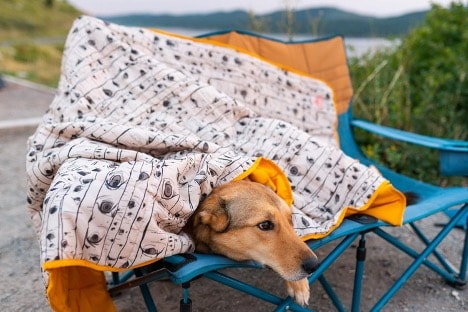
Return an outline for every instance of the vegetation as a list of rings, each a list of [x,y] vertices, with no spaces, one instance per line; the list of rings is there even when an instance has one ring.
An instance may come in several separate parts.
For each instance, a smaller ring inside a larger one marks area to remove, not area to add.
[[[28,38],[49,37],[62,37],[66,35],[70,27],[73,20],[81,13],[65,1],[59,1],[17,0],[0,0],[0,42],[8,41],[13,42],[23,41]]]
[[[428,14],[422,26],[416,28],[406,36],[398,47],[356,59],[352,59],[350,66],[355,92],[353,108],[354,114],[377,123],[432,136],[466,140],[468,135],[468,81],[466,76],[468,71],[468,60],[465,55],[468,50],[468,8],[459,2],[453,2],[448,9],[435,5]],[[372,137],[363,133],[359,133],[360,142],[368,155],[394,169],[405,174],[427,181],[442,184],[454,184],[465,183],[459,179],[449,179],[441,177],[438,168],[438,154],[406,144],[401,144],[377,137]]]
[[[79,11],[63,1],[0,0],[0,73],[10,74],[51,86],[56,86],[60,73],[60,65],[64,41],[73,21],[80,15]]]
[[[34,44],[22,43],[6,47],[0,47],[0,73],[2,73],[40,83],[48,86],[55,87],[57,86],[60,74],[60,68],[63,48],[63,44],[47,45],[40,45]]]

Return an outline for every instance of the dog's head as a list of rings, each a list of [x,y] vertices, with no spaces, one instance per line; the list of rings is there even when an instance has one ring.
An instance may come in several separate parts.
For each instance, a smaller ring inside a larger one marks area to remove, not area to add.
[[[271,268],[287,280],[299,280],[312,273],[318,264],[317,257],[298,236],[295,232],[292,224],[291,209],[280,197],[269,188],[259,183],[248,181],[238,181],[229,183],[215,189],[201,204],[189,222],[189,232],[195,241],[197,251],[218,253],[239,261],[248,260],[254,260]]]

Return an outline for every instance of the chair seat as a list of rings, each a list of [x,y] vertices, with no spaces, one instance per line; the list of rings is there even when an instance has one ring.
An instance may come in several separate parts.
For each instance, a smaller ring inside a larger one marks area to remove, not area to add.
[[[190,254],[170,256],[164,259],[167,265],[166,268],[170,271],[171,279],[174,283],[181,284],[189,281],[208,272],[215,270],[219,270],[229,268],[265,268],[262,265],[254,261],[236,261],[220,255],[195,253]],[[383,224],[374,219],[367,223],[356,222],[350,219],[345,219],[338,228],[322,239],[310,240],[306,242],[311,249],[316,249],[328,243],[350,235],[370,230]]]
[[[419,202],[414,205],[408,206],[405,212],[404,219],[404,223],[408,223],[416,221],[424,218],[439,212],[447,210],[448,208],[455,207],[464,203],[468,200],[468,188],[449,188],[447,189],[441,189],[430,196],[425,197],[421,198]]]
[[[175,255],[165,258],[166,267],[169,271],[171,280],[176,284],[180,284],[188,282],[208,272],[229,268],[263,268],[262,264],[252,261],[236,261],[225,257],[221,255],[209,254],[193,253],[191,254],[187,254]]]

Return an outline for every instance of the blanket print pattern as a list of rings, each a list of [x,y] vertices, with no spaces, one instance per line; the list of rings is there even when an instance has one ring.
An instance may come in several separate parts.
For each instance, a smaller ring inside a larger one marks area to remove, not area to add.
[[[91,17],[82,17],[76,21],[68,37],[63,58],[62,75],[56,96],[37,131],[30,139],[27,159],[29,211],[40,238],[42,262],[65,259],[81,259],[100,266],[123,268],[135,266],[157,258],[193,250],[191,239],[180,230],[198,204],[214,187],[230,181],[249,169],[259,156],[273,160],[288,175],[294,195],[294,225],[299,235],[318,233],[326,234],[340,219],[344,208],[361,209],[384,180],[378,173],[345,156],[337,147],[334,128],[336,118],[332,91],[323,82],[291,72],[230,48],[136,28],[112,25]]]

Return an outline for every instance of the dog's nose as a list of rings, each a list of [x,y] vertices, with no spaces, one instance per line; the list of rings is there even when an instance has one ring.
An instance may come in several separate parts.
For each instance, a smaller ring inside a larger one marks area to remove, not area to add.
[[[320,263],[318,259],[316,258],[308,258],[307,260],[302,263],[302,266],[303,270],[309,274],[313,273],[316,270]]]

